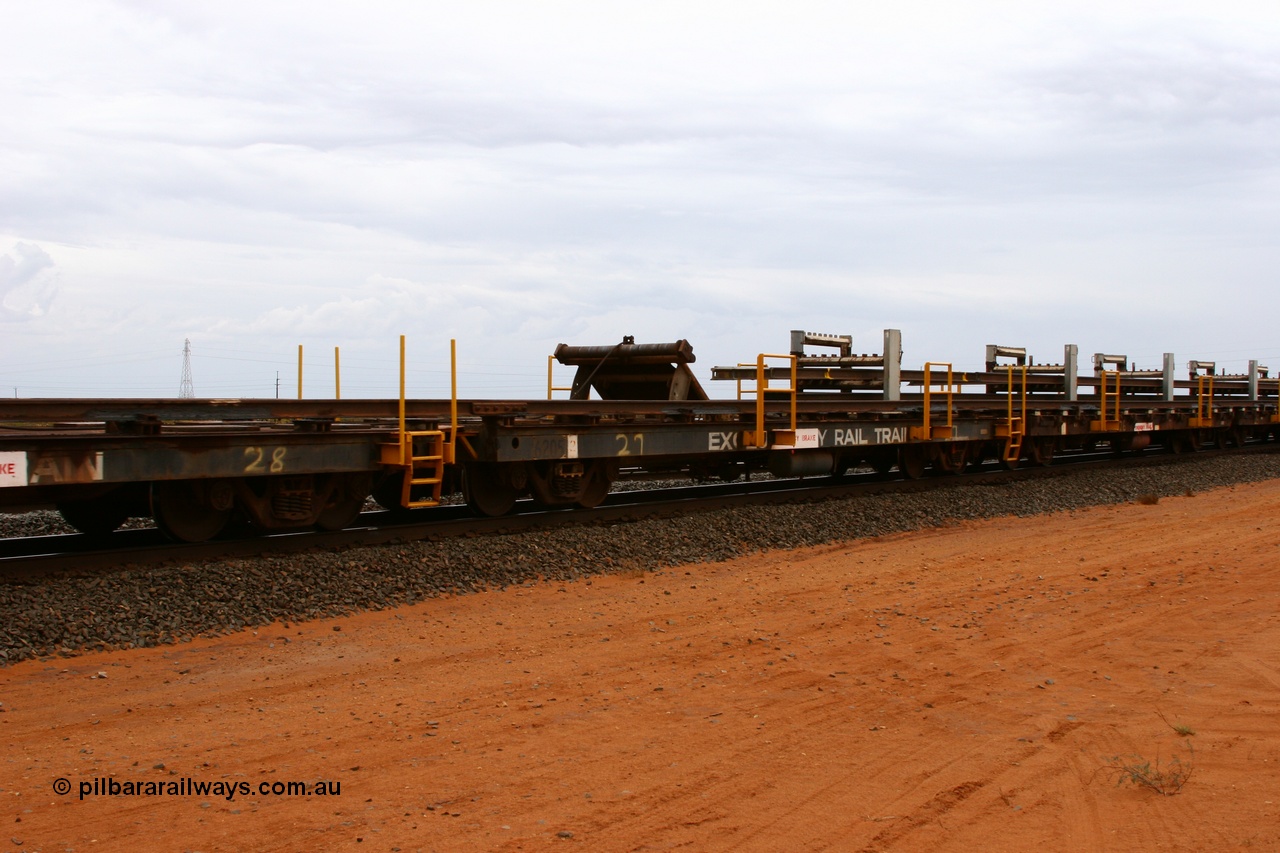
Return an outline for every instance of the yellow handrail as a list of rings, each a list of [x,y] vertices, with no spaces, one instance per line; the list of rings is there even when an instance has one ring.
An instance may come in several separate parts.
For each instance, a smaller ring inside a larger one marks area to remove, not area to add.
[[[398,425],[400,452],[400,465],[405,466],[406,462],[406,450],[404,438],[406,431],[406,403],[405,399],[406,383],[406,335],[400,335],[399,368],[399,388]]]
[[[454,463],[456,459],[456,448],[458,429],[458,406],[456,358],[456,339],[451,339],[450,344],[451,366],[451,385],[450,428],[449,436],[444,445],[444,461],[448,464]]]
[[[398,435],[396,444],[382,444],[381,463],[402,468],[402,482],[401,503],[406,509],[439,505],[446,466],[455,462],[458,433],[456,339],[450,342],[451,368],[450,422],[447,429],[408,430],[406,415],[406,340],[403,334],[400,338],[400,382],[398,406]],[[412,487],[422,485],[431,485],[431,497],[420,500],[412,500]],[[426,454],[415,453],[414,444],[417,438],[426,439],[430,448]],[[414,476],[418,470],[426,471],[427,476]]]
[[[567,391],[572,392],[573,386],[553,386],[553,373],[554,355],[547,356],[547,399],[552,400],[554,391]]]
[[[1103,432],[1117,431],[1121,429],[1121,404],[1122,376],[1120,370],[1112,371],[1102,370],[1099,374],[1099,400],[1100,406],[1099,413],[1100,419],[1091,423],[1091,430]],[[1114,416],[1109,420],[1107,413],[1108,389],[1108,376],[1114,376],[1115,382],[1112,394],[1114,398]]]
[[[953,363],[933,362],[926,362],[924,366],[923,389],[923,425],[920,429],[912,428],[913,437],[920,440],[929,440],[933,438],[950,438],[954,432],[953,413],[954,383],[953,378]],[[932,401],[931,376],[933,367],[945,367],[947,371],[946,388],[946,434],[934,436],[933,432],[931,407]]]
[[[1210,374],[1202,374],[1197,377],[1197,412],[1196,417],[1192,419],[1192,427],[1204,428],[1214,426],[1214,411],[1213,407],[1214,391],[1214,376]],[[1205,394],[1206,379],[1208,386],[1208,395]]]
[[[756,371],[754,392],[756,396],[756,430],[744,431],[744,439],[747,446],[764,447],[768,445],[768,431],[765,425],[766,396],[770,394],[784,394],[789,396],[789,432],[793,434],[796,430],[797,412],[796,390],[797,382],[797,360],[794,354],[779,354],[759,353],[755,365]],[[788,359],[790,383],[786,388],[769,388],[766,359]]]
[[[1026,365],[1021,365],[1021,397],[1020,418],[1025,426],[1027,404],[1027,389],[1028,371]],[[1008,386],[1007,390],[1008,400],[1007,415],[1008,419],[1012,424],[1014,408],[1014,387],[1013,370],[1015,366],[1011,364],[1007,366],[1008,378]]]

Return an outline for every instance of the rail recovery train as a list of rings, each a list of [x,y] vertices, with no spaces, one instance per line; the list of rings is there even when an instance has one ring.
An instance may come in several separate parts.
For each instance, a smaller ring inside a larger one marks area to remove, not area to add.
[[[496,516],[511,512],[522,497],[544,507],[598,505],[619,478],[674,477],[729,480],[765,470],[779,477],[837,477],[860,465],[914,479],[929,473],[957,474],[984,462],[1047,465],[1058,453],[1107,447],[1120,454],[1157,445],[1174,454],[1277,438],[1280,383],[1253,360],[1244,374],[1223,375],[1210,362],[1194,361],[1180,378],[1172,353],[1158,370],[1134,370],[1124,355],[1098,353],[1082,376],[1076,346],[1066,346],[1061,364],[1034,364],[1022,348],[988,345],[983,370],[962,373],[943,361],[903,370],[900,331],[885,330],[882,354],[854,354],[849,336],[792,332],[789,351],[711,370],[713,379],[734,383],[732,395],[712,400],[689,368],[695,357],[689,342],[557,347],[554,359],[577,370],[566,399],[548,400],[436,399],[332,400],[47,399],[0,401],[0,512],[55,506],[70,524],[86,534],[106,534],[130,517],[147,516],[177,541],[198,541],[219,535],[234,518],[258,531],[348,527],[371,497],[392,510],[428,507],[459,491],[477,514]]]

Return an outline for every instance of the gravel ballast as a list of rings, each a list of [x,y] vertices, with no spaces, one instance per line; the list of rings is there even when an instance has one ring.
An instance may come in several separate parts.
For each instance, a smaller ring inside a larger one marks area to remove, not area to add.
[[[801,504],[723,509],[674,518],[362,548],[340,551],[119,570],[30,581],[0,581],[0,663],[86,650],[152,646],[268,624],[331,617],[541,579],[562,582],[607,572],[651,570],[699,562],[720,561],[759,551],[792,549],[938,526],[953,521],[1014,515],[1026,516],[1136,500],[1145,495],[1170,496],[1280,477],[1280,455],[1266,453],[1184,460],[1169,465],[1074,472],[1052,478],[996,485],[967,485],[918,493],[888,494]]]

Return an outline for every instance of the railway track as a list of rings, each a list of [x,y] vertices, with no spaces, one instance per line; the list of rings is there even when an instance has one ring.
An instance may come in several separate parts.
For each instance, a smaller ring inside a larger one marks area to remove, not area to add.
[[[1280,445],[1269,441],[1230,451],[1208,450],[1192,455],[1167,454],[1154,447],[1118,458],[1110,452],[1079,453],[1055,459],[1051,465],[1008,470],[991,461],[960,476],[940,476],[905,480],[872,472],[851,473],[840,478],[777,479],[616,491],[595,509],[544,509],[529,501],[519,501],[513,514],[496,518],[474,517],[465,506],[442,506],[408,512],[363,512],[352,526],[340,531],[309,530],[195,543],[173,543],[155,528],[120,530],[103,537],[68,534],[0,539],[0,575],[12,579],[60,573],[100,571],[224,559],[239,559],[463,537],[504,534],[574,525],[611,524],[653,517],[672,517],[729,508],[807,502],[883,494],[901,494],[991,486],[1051,478],[1085,471],[1175,465],[1231,454],[1280,453]]]
[[[523,513],[499,519],[446,520],[437,512],[392,528],[375,517],[344,533],[229,542],[144,553],[135,548],[98,556],[74,555],[59,570],[56,558],[16,558],[0,576],[0,665],[34,657],[182,643],[192,638],[255,628],[277,643],[290,635],[289,624],[413,604],[444,596],[537,583],[562,586],[611,572],[666,586],[684,580],[680,567],[770,550],[779,569],[786,567],[790,550],[996,517],[1070,511],[1098,505],[1138,501],[1141,497],[1189,496],[1185,511],[1195,512],[1194,495],[1205,490],[1280,477],[1280,442],[1225,453],[1207,452],[1192,456],[1146,455],[1116,462],[1096,459],[1013,473],[987,470],[964,476],[888,482],[865,478],[811,488],[813,481],[753,486],[752,492],[698,499],[705,492],[612,496],[610,503],[590,512]],[[426,610],[427,619],[447,616],[448,604]]]

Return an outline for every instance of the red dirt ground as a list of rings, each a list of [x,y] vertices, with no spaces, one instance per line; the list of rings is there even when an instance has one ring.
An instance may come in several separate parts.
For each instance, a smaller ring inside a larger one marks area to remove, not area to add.
[[[1028,519],[1005,519],[668,571],[507,589],[330,621],[267,628],[178,646],[29,662],[0,670],[1,849],[54,850],[736,850],[943,851],[1280,849],[1280,480],[1192,496]],[[127,782],[247,783],[251,794],[78,796],[96,778]],[[1119,780],[1121,764],[1195,769],[1179,794],[1166,796]],[[256,793],[264,780],[340,783],[337,796],[275,796]],[[52,791],[58,777],[72,783],[69,795]]]

